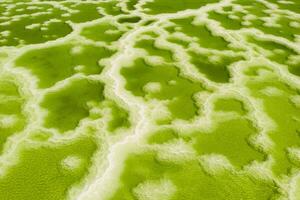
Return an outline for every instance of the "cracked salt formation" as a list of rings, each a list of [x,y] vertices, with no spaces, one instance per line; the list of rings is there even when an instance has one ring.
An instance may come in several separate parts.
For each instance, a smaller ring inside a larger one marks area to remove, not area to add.
[[[296,0],[208,0],[204,1],[184,0],[4,0],[0,2],[0,200],[202,200],[284,200],[300,200],[300,3]]]

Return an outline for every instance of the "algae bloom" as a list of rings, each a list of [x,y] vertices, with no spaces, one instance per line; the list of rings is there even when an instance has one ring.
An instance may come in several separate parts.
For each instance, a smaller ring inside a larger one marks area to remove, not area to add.
[[[0,5],[0,200],[300,200],[300,0],[1,0]]]

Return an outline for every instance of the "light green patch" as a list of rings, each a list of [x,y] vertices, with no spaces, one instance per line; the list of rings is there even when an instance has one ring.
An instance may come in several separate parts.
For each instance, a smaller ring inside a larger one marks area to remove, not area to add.
[[[51,128],[55,128],[63,132],[66,131],[71,130],[76,128],[81,120],[89,116],[89,111],[92,105],[88,105],[90,104],[100,102],[104,99],[103,92],[104,87],[101,82],[85,79],[79,79],[71,82],[63,88],[57,91],[51,92],[45,95],[43,100],[40,105],[45,109],[46,109],[48,113],[44,121],[44,126]]]
[[[82,30],[81,35],[89,39],[96,41],[104,41],[102,42],[110,43],[116,41],[122,36],[123,32],[120,30],[118,30],[118,27],[117,27],[112,24],[108,22],[105,21],[91,26],[88,26],[86,27]]]
[[[219,50],[223,50],[228,49],[228,44],[230,43],[220,36],[215,35],[207,26],[203,25],[197,25],[193,23],[194,19],[195,18],[191,17],[189,18],[185,18],[172,20],[172,22],[176,25],[174,26],[168,27],[167,30],[171,33],[178,32],[175,30],[179,28],[179,32],[183,33],[192,38],[196,38],[197,43],[202,47],[206,48],[210,48]]]
[[[73,75],[78,73],[88,75],[97,74],[101,73],[104,66],[99,63],[102,59],[110,57],[114,53],[106,48],[89,45],[78,44],[74,44],[66,44],[40,49],[29,51],[16,60],[16,65],[30,70],[38,79],[38,86],[42,88],[50,87],[57,82],[65,79]]]
[[[150,10],[146,13],[153,14],[168,13],[172,13],[188,9],[196,9],[206,5],[210,3],[214,3],[218,1],[216,0],[199,1],[191,0],[177,0],[176,2],[169,0],[155,0],[147,3],[143,8],[145,9],[149,9]]]
[[[287,147],[300,147],[299,129],[300,130],[300,111],[290,99],[291,97],[299,93],[298,91],[281,82],[275,73],[268,70],[265,74],[261,75],[254,73],[254,75],[250,76],[248,81],[246,83],[246,87],[250,90],[252,95],[259,100],[263,101],[264,110],[269,117],[274,121],[276,125],[276,129],[272,130],[268,134],[274,144],[273,148],[268,153],[273,157],[274,161],[272,168],[273,172],[278,175],[283,174],[289,173],[293,168],[298,167],[298,165],[295,166],[291,161],[287,153]],[[261,92],[265,87],[271,87],[276,88],[283,92],[275,97]],[[260,68],[255,67],[251,67],[247,72],[252,71],[256,71]]]
[[[260,200],[299,199],[300,139],[300,89],[299,85],[300,69],[300,5],[298,0],[116,0],[1,0],[0,5],[0,200],[109,200]]]
[[[129,120],[129,115],[128,111],[123,108],[119,106],[115,103],[111,101],[105,101],[107,102],[103,102],[100,106],[100,109],[107,108],[107,106],[110,110],[110,116],[111,118],[108,123],[108,130],[111,132],[113,132],[120,128],[129,128],[131,124]]]
[[[230,78],[229,65],[233,64],[235,62],[242,60],[243,58],[239,56],[235,57],[223,56],[217,56],[217,60],[212,59],[210,59],[214,57],[214,55],[201,55],[201,54],[190,51],[189,54],[191,57],[191,63],[198,69],[200,73],[204,74],[206,77],[212,81],[219,83],[224,83],[229,82]]]
[[[238,100],[231,98],[219,98],[214,104],[214,108],[216,111],[231,112],[235,112],[242,115],[246,113],[246,110],[242,102]]]
[[[260,161],[264,160],[265,155],[254,148],[250,143],[250,136],[257,134],[257,131],[250,122],[245,119],[241,118],[236,119],[228,120],[220,122],[216,125],[215,130],[207,132],[198,132],[194,133],[192,138],[195,142],[194,147],[200,155],[211,154],[217,154],[225,156],[234,166],[240,168],[250,163],[255,160]]]
[[[257,49],[261,49],[262,48],[265,50],[269,51],[270,55],[266,56],[271,60],[272,60],[281,64],[287,64],[288,58],[293,55],[297,55],[297,54],[294,50],[287,47],[274,41],[268,41],[252,38],[247,39],[252,43],[255,44]]]
[[[145,181],[158,181],[163,177],[172,182],[176,188],[176,193],[169,198],[173,200],[189,199],[190,200],[202,200],[229,199],[227,200],[249,199],[266,200],[277,194],[276,187],[273,183],[262,180],[258,177],[254,177],[244,174],[230,172],[228,171],[220,172],[214,175],[207,174],[199,164],[197,161],[190,161],[180,165],[166,162],[161,162],[156,158],[155,153],[148,152],[144,153],[131,154],[126,161],[124,170],[120,178],[121,184],[111,200],[119,200],[124,199],[128,200],[135,199],[133,189]]]
[[[149,136],[148,141],[151,144],[162,144],[178,137],[175,131],[170,129],[164,129],[157,131],[153,133]]]
[[[91,159],[97,148],[97,146],[91,138],[81,138],[74,142],[69,142],[63,145],[42,145],[35,147],[26,146],[22,147],[18,156],[19,158],[18,162],[7,170],[4,176],[0,177],[0,199],[11,200],[15,200],[19,199],[26,200],[57,200],[66,199],[68,192],[72,187],[79,183],[88,172],[87,170],[92,164]],[[60,163],[65,161],[71,157],[69,156],[75,156],[80,159],[80,163],[71,168],[67,168]]]
[[[145,49],[150,56],[157,56],[161,57],[167,62],[171,62],[173,61],[172,56],[173,58],[172,52],[169,50],[159,48],[155,46],[155,40],[148,40],[144,39],[146,40],[141,40],[136,43],[135,47],[143,49]]]
[[[3,77],[2,75],[0,82],[0,153],[2,153],[3,147],[9,136],[13,135],[15,133],[19,132],[23,130],[26,124],[26,118],[23,111],[24,101],[25,100],[21,95],[18,86],[12,81],[12,77]]]
[[[126,89],[132,92],[134,95],[143,97],[147,99],[169,100],[168,107],[174,118],[185,119],[189,119],[195,116],[197,113],[198,108],[195,104],[193,99],[193,95],[198,92],[203,90],[203,89],[200,83],[193,82],[179,75],[179,71],[176,67],[172,65],[156,66],[152,66],[148,64],[142,59],[137,59],[132,66],[121,69],[121,73],[126,80]],[[143,91],[143,87],[150,82],[156,82],[161,84],[161,88],[158,92],[152,93],[147,93]]]

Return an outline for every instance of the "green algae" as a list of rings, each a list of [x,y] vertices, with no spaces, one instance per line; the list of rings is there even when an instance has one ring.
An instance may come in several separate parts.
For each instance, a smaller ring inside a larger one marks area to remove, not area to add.
[[[288,68],[291,73],[297,76],[300,76],[300,65],[298,64],[296,65],[290,65]]]
[[[151,134],[147,140],[149,144],[162,144],[176,138],[178,138],[178,135],[174,130],[170,129],[162,129],[164,130],[159,130]]]
[[[294,50],[287,47],[274,41],[258,40],[254,38],[249,38],[249,42],[250,42],[256,45],[256,48],[262,48],[271,52],[273,53],[268,57],[268,58],[273,61],[277,62],[281,64],[287,64],[288,58],[293,55],[297,55],[297,54]]]
[[[43,142],[45,142],[49,140],[53,135],[50,131],[42,130],[34,130],[36,131],[32,131],[30,139],[34,141]]]
[[[48,113],[45,119],[45,127],[51,127],[56,128],[62,132],[66,131],[71,130],[77,127],[80,121],[84,118],[89,116],[89,111],[92,107],[89,107],[88,103],[93,103],[101,101],[104,99],[103,92],[104,87],[101,82],[84,79],[79,79],[71,82],[65,87],[57,91],[46,94],[41,104],[43,108],[47,109]]]
[[[75,11],[70,15],[69,20],[76,23],[80,23],[89,21],[100,18],[102,16],[99,14],[98,7],[99,9],[99,4],[95,3],[81,3],[83,2],[79,3],[81,4],[67,3],[62,4],[67,7],[71,7],[70,8]]]
[[[4,38],[3,42],[0,42],[0,46],[12,46],[19,45],[21,41],[26,44],[30,44],[41,43],[45,42],[49,40],[53,40],[58,38],[63,37],[72,32],[71,26],[63,21],[60,16],[64,13],[60,10],[55,8],[51,5],[45,4],[41,4],[37,6],[33,9],[26,9],[30,5],[23,4],[19,4],[14,8],[9,11],[9,16],[5,16],[8,18],[18,16],[21,16],[15,20],[11,21],[3,20],[6,18],[1,19],[0,31],[9,31],[9,35]],[[57,18],[61,20],[57,20],[46,25],[45,22],[49,21],[52,18]],[[34,24],[38,24],[36,28],[29,28],[27,27]],[[1,6],[3,6],[5,10],[7,9],[5,4]],[[46,11],[48,10],[52,12],[42,12],[40,11]],[[44,25],[45,29],[41,29],[42,25]],[[17,11],[21,9],[23,11]],[[6,21],[8,23],[3,23]]]
[[[76,1],[54,0],[2,0],[0,7],[0,200],[62,200],[66,199],[91,200],[101,199],[140,200],[242,200],[299,199],[300,134],[299,41],[300,30],[299,5],[298,0],[280,1],[271,0],[259,1],[236,0],[230,1],[160,0],[142,1],[136,0]]]
[[[299,5],[299,1],[295,0],[291,0],[289,2],[291,3],[286,4],[285,2],[281,2],[274,0],[267,0],[267,1],[277,5],[280,9],[283,9],[296,12],[297,13],[299,13],[300,11],[299,6],[300,4]]]
[[[98,147],[91,138],[81,138],[76,141],[67,143],[63,145],[40,145],[36,147],[31,147],[27,145],[20,150],[17,163],[8,169],[4,175],[0,177],[0,198],[6,200],[11,199],[35,200],[33,199],[42,200],[46,200],[50,199],[57,200],[65,199],[68,191],[71,187],[79,183],[82,178],[87,174],[87,170],[92,164],[91,158]],[[69,168],[65,168],[62,162],[70,156],[78,158],[80,162],[76,165]]]
[[[142,19],[138,16],[125,16],[127,17],[122,17],[117,21],[122,24],[123,23],[136,23],[140,21]]]
[[[99,63],[100,59],[107,58],[114,53],[106,48],[91,45],[71,44],[64,44],[60,45],[36,50],[29,51],[16,60],[16,65],[30,70],[38,79],[38,87],[45,88],[51,86],[57,82],[65,79],[77,73],[81,73],[86,75],[97,74],[101,73],[104,66]]]
[[[182,46],[186,48],[186,46],[187,48],[189,44],[190,43],[179,38],[173,37],[169,37],[168,40],[169,42],[177,44]]]
[[[138,0],[127,0],[126,5],[128,10],[135,10],[135,7],[138,2]]]
[[[152,180],[158,180],[164,178],[171,181],[176,187],[176,191],[170,199],[174,200],[181,199],[201,200],[208,199],[228,199],[232,200],[245,199],[252,199],[267,200],[277,193],[276,188],[273,184],[266,181],[243,174],[234,174],[229,171],[219,172],[215,175],[211,175],[206,173],[197,161],[190,161],[183,164],[176,164],[169,162],[162,162],[157,159],[155,153],[148,152],[146,153],[132,154],[126,161],[126,166],[120,178],[122,184],[111,199],[115,200],[124,199],[129,200],[136,199],[133,192],[132,192],[135,187],[144,182]]]
[[[155,40],[146,39],[144,40],[140,40],[136,43],[135,47],[139,48],[144,49],[147,51],[150,56],[157,56],[161,57],[167,62],[171,62],[173,61],[172,56],[173,58],[172,52],[169,50],[163,49],[156,47],[155,42]]]
[[[214,3],[218,1],[216,0],[199,1],[191,0],[179,0],[175,2],[170,0],[156,0],[148,2],[143,6],[144,9],[148,9],[150,10],[146,12],[150,14],[170,13],[177,12],[182,10],[191,9],[197,9],[210,3]]]
[[[266,34],[269,34],[285,38],[292,41],[295,39],[295,35],[300,33],[297,29],[295,31],[294,29],[289,27],[290,26],[283,21],[287,21],[282,18],[279,22],[280,29],[276,27],[269,27],[264,25],[265,23],[263,20],[259,19],[251,20],[251,26],[256,28],[256,29],[260,30]],[[288,22],[290,21],[289,19]]]
[[[108,123],[108,128],[107,126],[108,131],[113,132],[121,128],[129,128],[131,125],[129,118],[129,114],[127,110],[119,106],[119,105],[112,101],[107,101],[107,100],[101,104],[100,107],[101,109],[108,108],[110,109],[111,118]]]
[[[275,161],[273,165],[272,169],[275,174],[286,174],[290,172],[292,168],[299,166],[294,164],[289,156],[287,151],[289,147],[299,147],[300,143],[299,133],[300,127],[299,121],[300,117],[299,112],[299,108],[294,105],[290,99],[294,95],[298,95],[298,91],[281,82],[277,76],[270,71],[265,75],[264,79],[259,79],[259,75],[251,76],[251,79],[247,82],[247,86],[251,92],[253,96],[263,101],[264,109],[267,115],[275,122],[277,127],[275,130],[271,130],[268,135],[274,143],[274,147],[267,153],[270,153]],[[270,87],[269,91],[265,89]],[[250,70],[258,70],[254,68]],[[279,109],[273,109],[275,108],[281,108]]]
[[[250,137],[257,133],[256,129],[246,120],[242,118],[238,118],[236,119],[219,122],[216,127],[212,132],[204,133],[194,133],[195,142],[194,146],[197,151],[200,155],[207,154],[216,154],[223,155],[236,167],[240,168],[246,165],[255,160],[262,161],[264,158],[264,154],[254,149],[251,145],[249,141]]]
[[[216,111],[231,112],[235,112],[241,115],[245,114],[246,112],[246,110],[242,102],[236,99],[232,98],[218,98],[214,104],[214,108]]]
[[[219,83],[224,83],[229,82],[230,78],[230,74],[228,66],[240,60],[242,60],[242,57],[234,57],[220,56],[220,58],[216,61],[210,61],[208,56],[199,54],[198,53],[190,52],[191,58],[191,63],[203,74],[209,79],[212,81]]]
[[[277,36],[285,38],[291,40],[295,40],[295,36],[299,34],[299,28],[290,26],[290,24],[294,19],[288,16],[282,15],[275,20],[272,25],[267,25],[267,20],[263,19],[272,16],[267,12],[271,10],[264,4],[259,2],[239,1],[234,1],[235,4],[243,6],[243,12],[234,11],[230,10],[223,10],[226,11],[221,13],[214,11],[209,12],[209,18],[216,20],[221,23],[224,28],[234,30],[238,30],[244,28],[254,28],[263,32],[263,33]],[[250,15],[254,16],[248,20],[244,18]]]
[[[0,86],[0,152],[2,152],[3,148],[3,146],[5,143],[8,137],[14,134],[23,130],[26,124],[26,118],[23,111],[24,99],[21,95],[18,87],[14,82],[10,80],[12,78],[10,77],[1,77]]]
[[[135,95],[144,97],[149,99],[153,98],[161,100],[171,100],[168,107],[173,117],[183,119],[189,119],[196,115],[198,109],[194,102],[192,96],[199,91],[203,90],[201,84],[193,82],[179,75],[179,71],[176,67],[171,65],[159,66],[153,66],[149,65],[142,59],[137,59],[134,64],[134,65],[127,68],[122,68],[121,73],[126,80],[126,89],[130,91]],[[147,92],[144,87],[150,83],[157,83],[160,87],[158,91],[151,91]]]
[[[176,28],[180,28],[180,32],[183,33],[192,38],[197,38],[197,43],[201,46],[205,48],[209,48],[221,50],[227,49],[227,47],[229,43],[223,38],[219,36],[215,36],[208,28],[207,26],[203,25],[197,25],[193,24],[193,18],[185,18],[181,19],[176,19],[171,21],[176,25],[173,27],[168,27],[168,31],[172,33],[174,33]]]
[[[101,41],[109,43],[116,41],[123,35],[122,31],[118,30],[118,28],[112,24],[108,22],[103,22],[101,23],[86,27],[82,30],[81,35],[89,39],[96,41]]]
[[[65,3],[62,5],[71,9],[72,13],[65,14],[65,11],[61,9],[50,4],[37,4],[33,6],[29,4],[16,4],[15,8],[9,9],[7,8],[6,4],[0,5],[4,11],[8,11],[10,15],[0,15],[3,17],[0,24],[0,31],[9,31],[9,35],[4,38],[3,42],[0,42],[0,46],[13,46],[21,44],[19,43],[31,44],[42,43],[50,40],[54,40],[59,38],[64,37],[73,31],[68,21],[75,23],[79,23],[86,22],[92,20],[97,19],[101,16],[98,10],[101,4],[89,3],[83,3],[79,3],[81,4]],[[20,16],[16,19],[12,20],[7,23],[4,19],[9,18]]]
[[[112,114],[113,118],[112,119],[109,123],[108,128],[109,131],[113,131],[119,128],[123,127],[128,128],[130,125],[130,123],[128,119],[128,114],[125,110],[121,109],[118,107],[113,107],[112,110]]]

